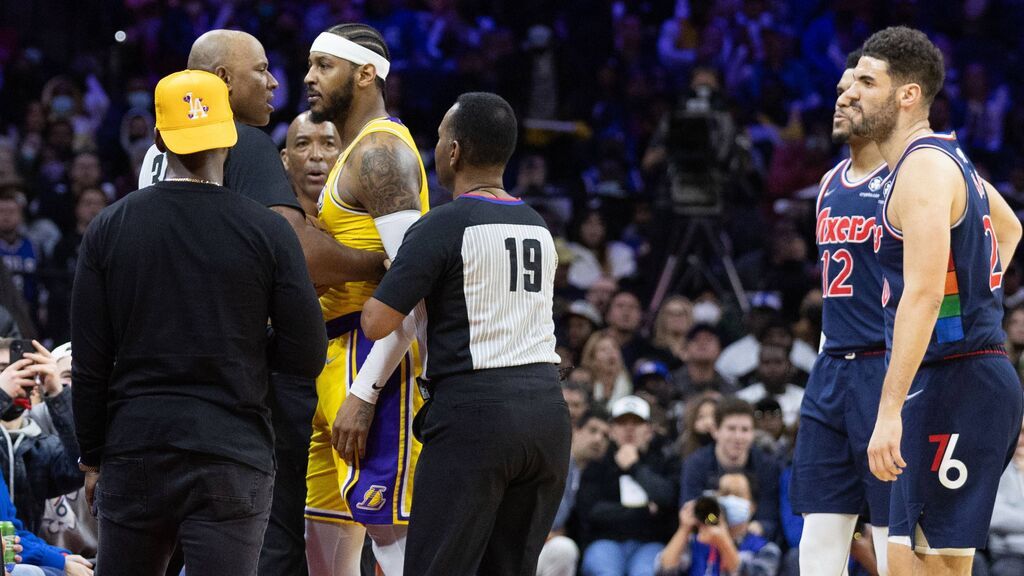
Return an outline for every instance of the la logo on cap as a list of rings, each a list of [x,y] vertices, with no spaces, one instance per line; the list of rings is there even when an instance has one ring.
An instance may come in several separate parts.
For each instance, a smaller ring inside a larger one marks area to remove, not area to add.
[[[209,107],[203,104],[201,97],[194,97],[191,91],[184,96],[183,100],[190,105],[188,116],[189,119],[194,120],[200,118],[206,118]]]

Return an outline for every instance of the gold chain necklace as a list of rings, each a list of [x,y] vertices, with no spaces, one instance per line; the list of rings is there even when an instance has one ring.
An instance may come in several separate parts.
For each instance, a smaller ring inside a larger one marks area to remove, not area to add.
[[[186,177],[174,177],[172,178],[167,178],[163,181],[168,182],[186,182],[204,184],[212,185],[217,186],[223,186],[220,183],[203,179],[192,178]]]

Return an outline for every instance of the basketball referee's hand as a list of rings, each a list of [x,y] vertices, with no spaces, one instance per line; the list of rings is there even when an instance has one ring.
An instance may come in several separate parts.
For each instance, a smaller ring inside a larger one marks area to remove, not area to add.
[[[350,393],[342,403],[332,426],[332,444],[343,460],[351,466],[357,455],[361,459],[365,457],[366,439],[374,416],[375,406]]]

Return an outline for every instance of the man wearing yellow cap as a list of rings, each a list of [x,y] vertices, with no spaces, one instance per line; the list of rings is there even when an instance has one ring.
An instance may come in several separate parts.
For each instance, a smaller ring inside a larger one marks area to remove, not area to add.
[[[293,374],[313,379],[322,367],[326,338],[315,294],[298,240],[287,222],[258,204],[223,187],[225,157],[238,138],[225,84],[216,74],[189,69],[166,77],[156,86],[156,145],[168,154],[166,179],[134,193],[104,210],[91,224],[82,241],[72,300],[76,428],[89,503],[97,510],[100,530],[97,575],[154,576],[163,575],[176,542],[181,543],[189,576],[254,575],[268,517],[274,476],[273,435],[267,406],[268,372],[286,367]],[[268,317],[274,326],[273,336],[265,329]]]

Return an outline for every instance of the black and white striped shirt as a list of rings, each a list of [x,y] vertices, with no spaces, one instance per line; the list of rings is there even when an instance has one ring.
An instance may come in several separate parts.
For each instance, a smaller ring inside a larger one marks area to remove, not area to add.
[[[475,370],[541,363],[557,363],[552,309],[553,287],[557,258],[553,240],[542,219],[534,210],[520,201],[504,201],[468,193],[450,203],[430,211],[409,229],[391,268],[375,292],[374,298],[407,315],[421,299],[425,299],[428,323],[428,354],[427,376],[433,378]]]

